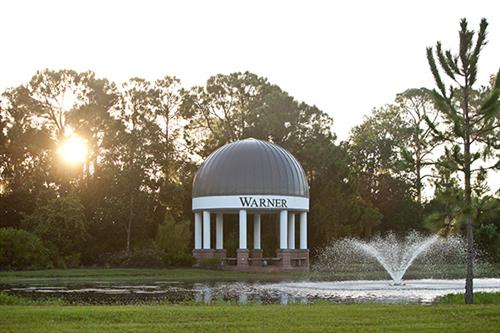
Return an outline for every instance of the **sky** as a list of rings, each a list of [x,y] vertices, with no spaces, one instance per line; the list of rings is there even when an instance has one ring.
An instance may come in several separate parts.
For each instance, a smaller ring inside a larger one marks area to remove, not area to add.
[[[412,87],[433,87],[434,83],[426,60],[425,49],[440,40],[446,48],[457,50],[459,19],[465,16],[476,31],[480,18],[485,17],[489,23],[489,44],[483,51],[479,69],[479,84],[486,84],[490,75],[496,72],[500,65],[500,1],[337,1],[201,1],[88,1],[27,1],[18,0],[0,2],[0,26],[2,47],[0,53],[0,90],[27,82],[36,71],[43,68],[58,69],[93,70],[98,77],[105,77],[119,83],[136,76],[153,79],[173,74],[181,79],[185,86],[202,85],[211,75],[248,70],[267,78],[299,100],[318,107],[334,118],[334,131],[340,139],[346,139],[351,128],[359,123],[373,108],[392,102],[396,94]]]

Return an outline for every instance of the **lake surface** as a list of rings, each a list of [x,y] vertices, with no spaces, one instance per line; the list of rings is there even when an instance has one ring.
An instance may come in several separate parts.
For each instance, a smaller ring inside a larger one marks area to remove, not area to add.
[[[104,283],[98,282],[67,286],[19,285],[6,285],[0,286],[0,290],[8,293],[29,297],[36,300],[59,298],[74,304],[139,304],[172,303],[196,303],[233,302],[243,304],[249,303],[266,304],[281,304],[308,303],[320,300],[341,303],[379,302],[384,303],[431,303],[441,296],[452,293],[463,293],[465,284],[464,279],[423,279],[421,280],[407,280],[404,285],[394,286],[387,280],[322,281],[278,282],[193,282],[157,281],[142,285]],[[476,292],[500,292],[500,278],[479,278],[474,280],[474,287]]]

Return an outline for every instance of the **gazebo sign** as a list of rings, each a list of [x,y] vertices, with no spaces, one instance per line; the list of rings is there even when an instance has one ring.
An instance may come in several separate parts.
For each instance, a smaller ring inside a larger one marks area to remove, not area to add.
[[[228,196],[209,196],[193,198],[193,210],[214,209],[240,209],[244,208],[249,209],[263,209],[261,210],[288,208],[299,211],[307,211],[309,206],[309,199],[303,197],[268,195],[255,196],[251,195],[230,195]]]
[[[286,150],[270,142],[252,139],[246,139],[222,146],[208,157],[199,168],[193,183],[192,209],[195,215],[194,232],[194,247],[193,254],[199,266],[207,259],[218,258],[221,262],[221,267],[228,270],[251,271],[309,271],[309,252],[307,246],[307,213],[309,209],[309,190],[306,175],[299,162]],[[276,251],[276,257],[264,258],[261,243],[261,218],[263,214],[275,216],[271,219],[266,219],[264,223],[279,223],[279,247]],[[228,214],[239,214],[239,247],[236,251],[236,258],[229,256],[223,245],[224,231],[223,233],[224,217]],[[253,218],[252,248],[248,249],[247,221],[249,216]],[[215,214],[215,247],[212,247],[211,216]],[[296,250],[296,224],[299,225],[299,246]]]
[[[241,197],[239,198],[242,205],[242,207],[257,208],[287,208],[287,199],[266,198],[258,197],[252,197],[244,196],[246,197]]]

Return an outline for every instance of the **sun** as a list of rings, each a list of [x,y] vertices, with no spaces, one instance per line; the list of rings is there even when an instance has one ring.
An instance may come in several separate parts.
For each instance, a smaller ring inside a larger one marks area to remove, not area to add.
[[[75,135],[70,137],[59,146],[59,153],[63,159],[65,161],[70,164],[75,164],[82,163],[85,159],[87,155],[88,151],[87,150],[87,146],[85,142],[81,137]]]

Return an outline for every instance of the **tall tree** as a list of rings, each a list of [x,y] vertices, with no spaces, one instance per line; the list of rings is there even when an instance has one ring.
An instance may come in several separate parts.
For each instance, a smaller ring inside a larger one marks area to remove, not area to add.
[[[181,182],[181,171],[189,160],[188,153],[181,150],[184,145],[181,139],[183,120],[180,113],[184,95],[186,92],[182,87],[179,79],[172,76],[166,76],[163,78],[155,81],[152,87],[152,106],[160,129],[158,133],[158,139],[155,146],[156,154],[155,159],[160,168],[159,200],[165,211],[175,215],[181,213],[184,197]]]
[[[212,150],[224,143],[236,141],[244,137],[249,124],[249,118],[252,112],[261,102],[265,89],[270,86],[265,79],[249,72],[238,72],[227,75],[220,74],[210,77],[204,87],[194,87],[186,94],[182,104],[182,115],[190,121],[186,127],[186,138],[192,149],[204,156],[208,155]],[[203,142],[201,148],[205,148],[205,152],[200,150],[199,142]]]
[[[433,125],[438,121],[438,113],[434,106],[431,91],[425,88],[419,89],[409,89],[397,95],[396,102],[400,110],[401,116],[404,120],[406,124],[409,136],[409,140],[403,140],[399,142],[401,149],[401,156],[404,163],[414,187],[417,202],[421,205],[422,201],[423,182],[425,178],[432,176],[429,167],[434,164],[433,155],[436,148],[440,144],[439,140],[435,140],[432,134],[432,129],[427,123],[426,119],[430,120]]]
[[[397,105],[388,105],[374,110],[371,115],[365,118],[364,122],[352,130],[349,143],[350,160],[351,167],[357,176],[359,191],[364,200],[378,210],[382,214],[381,223],[373,227],[371,232],[392,230],[401,232],[410,229],[417,229],[421,227],[419,221],[419,208],[414,199],[414,185],[412,175],[414,165],[403,162],[404,153],[410,155],[408,146],[412,136],[411,126],[403,116],[401,108]]]
[[[494,157],[494,150],[499,148],[500,104],[499,100],[500,92],[500,75],[497,75],[496,81],[489,96],[485,99],[481,98],[483,94],[478,94],[473,88],[477,80],[478,62],[481,51],[487,43],[486,38],[488,24],[485,18],[481,20],[475,43],[473,39],[476,33],[468,28],[467,20],[463,18],[460,23],[458,54],[454,55],[450,50],[443,50],[441,43],[437,42],[435,50],[431,47],[427,48],[427,59],[437,87],[433,94],[436,104],[444,120],[446,128],[442,130],[428,122],[434,132],[441,141],[446,142],[451,146],[446,153],[449,161],[448,165],[456,171],[463,173],[464,187],[464,218],[466,222],[467,252],[465,299],[466,304],[473,304],[473,280],[474,246],[473,237],[472,190],[471,183],[474,173],[485,168],[473,169],[473,163],[481,159],[494,158],[492,168],[499,168],[498,152]],[[440,68],[452,82],[447,90],[438,67],[438,63]]]
[[[119,182],[126,186],[128,213],[128,217],[125,224],[126,236],[126,251],[130,252],[132,233],[134,222],[139,216],[136,211],[141,205],[140,198],[143,191],[151,194],[155,189],[154,177],[157,177],[156,173],[153,149],[160,131],[152,105],[152,91],[150,82],[139,78],[132,78],[123,85],[122,105],[118,116],[123,125],[123,129],[119,134],[120,145],[116,146],[117,157],[122,165]]]

